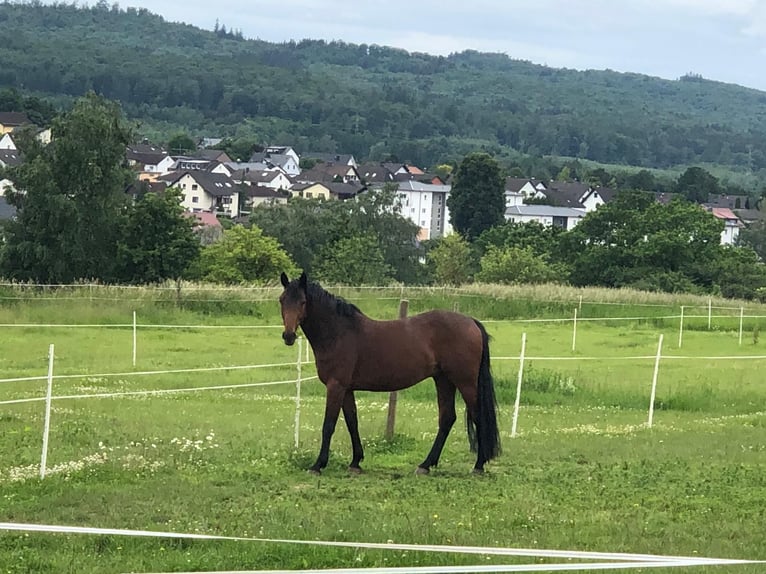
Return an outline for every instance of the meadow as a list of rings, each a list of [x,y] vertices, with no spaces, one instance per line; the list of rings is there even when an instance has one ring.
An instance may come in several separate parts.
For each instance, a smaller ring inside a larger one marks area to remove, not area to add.
[[[39,479],[44,402],[6,402],[45,396],[44,380],[0,382],[0,522],[76,525],[278,539],[519,547],[757,559],[766,559],[766,388],[760,370],[766,366],[766,345],[760,338],[766,307],[749,305],[739,343],[739,302],[615,291],[484,287],[467,289],[391,290],[335,289],[375,318],[394,318],[402,295],[409,300],[410,314],[433,308],[455,308],[484,320],[493,338],[491,344],[504,452],[482,476],[474,476],[462,419],[455,425],[438,468],[425,478],[413,472],[431,445],[436,428],[435,391],[428,381],[399,394],[395,438],[384,439],[388,395],[363,393],[357,398],[365,457],[362,476],[347,474],[350,446],[345,427],[339,420],[328,469],[318,478],[305,472],[317,454],[324,403],[322,385],[315,378],[301,383],[300,446],[294,448],[295,383],[240,387],[296,379],[297,348],[282,345],[276,290],[204,290],[185,285],[183,290],[0,287],[0,379],[45,376],[49,343],[55,344],[55,375],[79,375],[54,381],[54,396],[225,386],[232,388],[166,394],[53,400],[47,478]],[[0,532],[0,572],[150,572],[526,563],[536,559],[239,541],[182,540],[94,535]],[[510,435],[522,332],[528,335],[517,437]],[[664,335],[652,429],[646,426],[658,335]],[[135,375],[128,373],[263,364],[285,365],[270,368]],[[763,565],[688,567],[693,572],[763,572]],[[576,351],[572,351],[572,321],[539,321],[570,317],[578,307]],[[132,366],[132,311],[138,322],[136,365]],[[678,347],[680,305],[687,306],[682,349]],[[316,374],[309,362],[301,366],[303,378]],[[717,308],[708,330],[707,304]],[[639,317],[643,319],[588,321],[597,318]],[[44,324],[101,326],[39,327]]]

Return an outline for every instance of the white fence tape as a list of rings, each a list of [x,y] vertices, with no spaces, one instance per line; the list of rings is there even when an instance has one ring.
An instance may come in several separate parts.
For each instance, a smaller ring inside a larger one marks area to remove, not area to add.
[[[667,556],[647,554],[617,553],[539,549],[525,549],[493,547],[404,544],[400,543],[383,543],[264,538],[229,536],[207,534],[87,527],[60,525],[45,525],[21,523],[0,522],[0,529],[5,531],[100,535],[160,538],[254,542],[278,544],[288,544],[363,549],[466,554],[525,557],[536,557],[587,560],[606,560],[655,564],[713,565],[720,564],[762,564],[766,561],[678,556]]]
[[[163,374],[191,373],[236,370],[241,370],[265,368],[294,367],[296,363],[280,363],[276,364],[265,364],[218,367],[208,367],[184,369],[179,369],[152,371],[131,371],[115,373],[100,373],[94,374],[88,373],[64,375],[55,375],[53,379],[99,378],[97,377],[136,376],[149,376]],[[31,376],[29,377],[20,377],[16,378],[0,379],[0,383],[20,382],[44,380],[47,380],[47,376]]]
[[[668,561],[664,562],[658,562],[588,563],[568,563],[500,565],[433,566],[429,567],[396,567],[321,569],[279,570],[215,571],[193,572],[151,573],[150,574],[305,574],[451,574],[529,572],[591,571],[600,570],[620,570],[652,568],[663,568],[700,566],[699,562]],[[728,565],[732,562],[722,561],[706,563],[705,566],[713,566]]]
[[[291,380],[223,385],[169,389],[150,390],[87,394],[52,396],[51,400],[77,399],[94,398],[109,398],[140,395],[156,395],[178,393],[214,390],[231,389],[252,387],[271,386],[286,384],[296,384],[295,378]],[[4,401],[0,401],[0,405],[27,403],[44,401],[47,397],[37,397],[33,398],[17,399]],[[304,381],[318,379],[317,375],[312,377],[305,377],[300,380]]]

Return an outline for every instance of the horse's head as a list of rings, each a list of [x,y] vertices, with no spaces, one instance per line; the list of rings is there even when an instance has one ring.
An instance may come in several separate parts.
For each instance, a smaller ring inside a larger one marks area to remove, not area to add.
[[[290,281],[286,274],[283,272],[280,277],[284,290],[279,299],[284,328],[282,337],[286,345],[293,345],[296,339],[296,331],[306,317],[307,311],[307,278],[305,272],[296,280]]]

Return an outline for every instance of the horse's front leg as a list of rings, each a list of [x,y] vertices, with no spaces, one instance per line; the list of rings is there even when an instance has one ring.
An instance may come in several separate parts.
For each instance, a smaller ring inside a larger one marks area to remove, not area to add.
[[[347,390],[337,381],[333,380],[326,384],[326,404],[323,424],[322,429],[322,441],[319,455],[314,465],[309,468],[309,471],[315,474],[320,474],[322,469],[326,467],[328,462],[330,443],[344,399]]]
[[[358,430],[358,421],[357,410],[353,391],[346,392],[342,407],[345,421],[349,432],[352,446],[352,460],[349,466],[350,471],[356,473],[362,473],[359,464],[364,459],[363,449]]]

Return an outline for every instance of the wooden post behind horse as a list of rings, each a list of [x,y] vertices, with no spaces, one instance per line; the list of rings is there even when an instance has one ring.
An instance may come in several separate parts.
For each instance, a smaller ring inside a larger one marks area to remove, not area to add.
[[[316,461],[309,470],[318,474],[327,465],[331,440],[341,409],[351,438],[352,449],[351,472],[361,472],[360,463],[364,457],[358,430],[358,420],[354,390],[387,392],[402,390],[430,377],[435,381],[439,412],[437,433],[432,448],[418,468],[419,473],[428,473],[431,467],[437,466],[447,437],[456,420],[455,397],[458,391],[466,404],[467,429],[471,448],[478,453],[473,472],[483,472],[485,463],[498,455],[500,447],[493,382],[491,374],[487,331],[479,321],[461,314],[447,311],[432,311],[394,321],[378,321],[368,318],[354,305],[324,290],[318,283],[308,282],[305,273],[292,281],[282,272],[281,279],[284,290],[279,299],[284,326],[283,339],[289,346],[295,342],[297,328],[301,328],[313,348],[318,376],[326,387],[326,401],[320,452]]]

